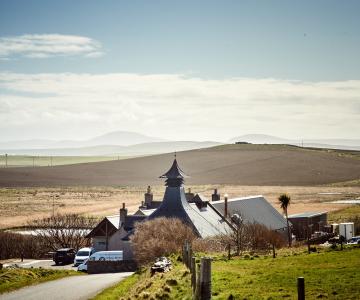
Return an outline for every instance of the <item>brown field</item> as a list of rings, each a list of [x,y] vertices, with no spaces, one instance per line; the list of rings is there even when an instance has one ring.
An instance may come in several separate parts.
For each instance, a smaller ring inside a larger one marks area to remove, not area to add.
[[[360,186],[360,152],[350,151],[301,148],[287,145],[224,145],[216,147],[182,152],[178,153],[178,161],[183,170],[191,176],[187,182],[192,185],[219,184],[266,186],[310,186],[328,184],[353,180],[354,185]],[[0,169],[0,187],[42,187],[75,186],[110,186],[115,187],[157,185],[162,183],[157,177],[163,173],[169,168],[173,158],[172,154],[157,155],[123,160],[49,167],[4,168]]]
[[[39,188],[4,188],[0,189],[0,228],[5,228],[25,225],[30,220],[51,215],[53,208],[53,200],[56,213],[74,212],[94,216],[100,217],[117,213],[120,207],[122,202],[125,202],[130,212],[134,212],[140,204],[147,186],[120,188],[110,187],[83,187]],[[289,214],[306,211],[333,211],[347,207],[349,205],[326,203],[335,200],[360,198],[360,187],[345,187],[323,186],[312,187],[306,186],[248,186],[226,185],[188,185],[185,187],[191,187],[192,191],[201,193],[210,199],[213,188],[218,188],[222,196],[227,193],[230,198],[234,197],[263,194],[278,210],[277,198],[279,194],[285,192],[290,194],[292,198],[292,203],[289,210]],[[158,186],[153,187],[154,199],[163,199],[164,186]],[[318,194],[320,193],[342,193],[340,194]]]

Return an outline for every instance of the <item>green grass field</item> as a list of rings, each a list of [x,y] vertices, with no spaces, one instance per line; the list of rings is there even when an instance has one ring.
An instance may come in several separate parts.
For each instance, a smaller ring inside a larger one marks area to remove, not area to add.
[[[306,299],[359,299],[360,289],[360,258],[360,248],[347,248],[343,251],[335,250],[322,250],[317,253],[307,254],[304,248],[294,248],[281,250],[276,260],[266,256],[235,258],[229,261],[220,257],[214,259],[212,266],[212,299],[248,299],[296,299],[297,294],[296,281],[301,276],[305,278]],[[190,275],[181,263],[176,262],[174,268],[171,272],[156,275],[151,278],[147,270],[128,278],[117,285],[106,290],[93,299],[99,300],[132,299],[192,299],[190,284]]]
[[[107,161],[114,160],[131,158],[127,156],[37,156],[15,155],[8,155],[7,160],[7,167],[29,167],[36,166],[34,167],[44,166],[48,166],[65,165],[82,163],[97,162]],[[0,155],[0,167],[6,167],[6,160],[4,155]]]
[[[74,271],[70,270],[56,270],[38,269],[35,268],[31,269],[4,269],[0,270],[0,293],[8,292],[26,286],[43,282],[57,279],[62,278],[68,276],[80,275],[79,272]]]

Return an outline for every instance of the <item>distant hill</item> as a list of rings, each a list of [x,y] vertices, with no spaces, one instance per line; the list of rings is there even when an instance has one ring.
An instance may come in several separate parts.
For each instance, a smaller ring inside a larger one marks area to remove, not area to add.
[[[360,179],[360,152],[352,151],[318,150],[282,145],[224,145],[214,147],[181,152],[177,155],[180,166],[190,177],[185,181],[189,184],[228,184],[251,185],[317,185]],[[163,174],[170,166],[174,157],[171,153],[122,160],[52,167],[24,168],[0,168],[0,187],[52,186],[72,186],[77,185],[102,186],[106,185],[115,186],[142,186],[163,184],[163,181],[158,179],[159,175]]]
[[[0,149],[11,149],[15,150],[24,149],[55,149],[89,147],[103,145],[110,145],[125,146],[144,143],[162,142],[167,141],[156,137],[152,137],[137,133],[133,132],[121,131],[115,131],[89,139],[85,140],[65,140],[59,141],[53,140],[39,139],[35,139],[19,141],[0,142]]]
[[[61,148],[39,149],[4,149],[3,152],[13,155],[30,155],[53,156],[140,156],[145,155],[165,153],[177,151],[183,151],[187,150],[205,148],[213,146],[220,145],[220,143],[210,141],[206,142],[184,141],[170,141],[168,142],[160,142],[144,143],[128,146],[106,145],[88,147],[74,148]]]
[[[307,147],[326,148],[334,149],[355,150],[360,150],[360,139],[286,139],[270,135],[260,134],[249,134],[236,137],[229,140],[230,143],[241,142],[247,142],[255,144],[285,144],[301,146]]]

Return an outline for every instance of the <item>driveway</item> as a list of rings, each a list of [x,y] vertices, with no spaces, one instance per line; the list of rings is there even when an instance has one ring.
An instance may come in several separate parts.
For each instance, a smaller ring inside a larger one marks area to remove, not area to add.
[[[51,260],[43,259],[39,260],[29,259],[24,259],[23,263],[21,260],[13,260],[3,264],[4,267],[8,267],[16,265],[22,268],[29,268],[33,267],[34,268],[38,268],[40,267],[45,269],[64,270],[64,269],[69,270],[77,270],[77,267],[74,267],[73,264],[59,265],[58,266]]]
[[[134,273],[131,272],[124,272],[122,273],[116,273],[98,274],[78,276],[73,276],[57,280],[55,280],[27,287],[22,288],[18,290],[0,295],[0,300],[16,300],[20,299],[27,300],[85,300],[93,297],[104,289],[124,279]]]

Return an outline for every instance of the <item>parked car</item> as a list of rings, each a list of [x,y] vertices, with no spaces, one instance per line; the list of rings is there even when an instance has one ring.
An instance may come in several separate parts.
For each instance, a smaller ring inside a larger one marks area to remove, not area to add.
[[[82,248],[76,253],[74,262],[74,266],[77,266],[81,264],[86,260],[94,253],[94,249],[92,248],[88,248]]]
[[[86,272],[87,270],[87,266],[89,261],[122,261],[123,259],[123,251],[101,251],[93,253],[87,260],[86,259],[83,263],[79,265],[77,270]]]
[[[164,257],[159,257],[159,259],[158,257],[153,265],[152,264],[151,271],[151,275],[152,275],[156,272],[166,272],[170,270],[172,265],[171,261],[168,258]]]
[[[355,245],[359,244],[360,246],[360,236],[354,236],[356,237],[352,237],[347,243],[349,245]]]
[[[75,250],[72,248],[62,248],[53,253],[53,260],[57,266],[58,265],[61,263],[64,264],[74,263],[75,254]]]

